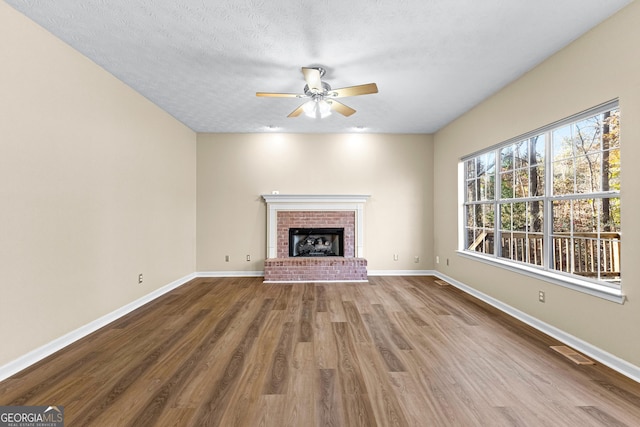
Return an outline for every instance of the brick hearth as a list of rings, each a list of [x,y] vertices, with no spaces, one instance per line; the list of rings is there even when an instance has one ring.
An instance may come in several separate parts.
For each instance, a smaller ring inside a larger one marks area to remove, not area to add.
[[[277,258],[265,260],[265,282],[274,282],[311,281],[367,281],[367,259],[359,258],[329,257],[316,258],[312,257],[300,257],[298,258]]]

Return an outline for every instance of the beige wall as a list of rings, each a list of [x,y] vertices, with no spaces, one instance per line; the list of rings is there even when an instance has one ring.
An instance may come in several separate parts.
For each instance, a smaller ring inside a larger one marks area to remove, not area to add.
[[[435,134],[435,173],[438,178],[435,193],[435,254],[452,260],[450,266],[440,264],[435,267],[449,276],[640,367],[640,306],[636,298],[640,297],[640,264],[636,259],[640,249],[640,170],[634,163],[640,158],[640,57],[637,50],[640,38],[640,2],[635,2],[488,100]],[[630,300],[621,305],[483,264],[456,255],[457,229],[457,186],[456,165],[460,157],[563,118],[616,97],[620,98],[621,120],[622,169],[621,173],[622,201],[623,258],[622,263],[623,290]],[[537,290],[546,291],[546,304],[537,303]]]
[[[0,2],[0,355],[1,366],[156,289],[195,271],[195,171],[196,135],[128,87],[4,3]],[[137,273],[144,273],[144,284],[137,284]]]
[[[432,268],[433,221],[431,204],[433,187],[432,160],[432,137],[427,135],[377,135],[355,134],[321,135],[301,134],[199,134],[198,150],[197,271],[261,271],[266,254],[266,205],[260,195],[276,190],[283,194],[371,194],[364,210],[364,251],[370,270],[423,270]],[[393,261],[393,253],[399,254],[399,261]],[[420,257],[420,263],[413,262],[415,255]],[[246,262],[246,254],[251,255],[252,261]],[[230,255],[230,262],[224,262],[225,255]]]

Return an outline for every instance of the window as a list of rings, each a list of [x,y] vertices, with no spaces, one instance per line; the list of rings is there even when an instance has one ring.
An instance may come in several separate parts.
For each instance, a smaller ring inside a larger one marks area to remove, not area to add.
[[[603,285],[610,288],[620,289],[620,152],[618,103],[614,101],[472,155],[463,159],[465,184],[464,209],[464,253],[490,257],[508,265],[521,266],[562,277],[570,277],[573,283]]]

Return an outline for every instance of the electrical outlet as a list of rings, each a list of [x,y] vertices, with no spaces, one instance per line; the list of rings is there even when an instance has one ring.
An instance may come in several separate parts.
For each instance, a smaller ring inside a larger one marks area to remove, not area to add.
[[[251,257],[248,253],[246,256],[246,261],[251,261]]]
[[[398,258],[398,254],[394,254],[393,257],[394,261],[398,261],[399,257]]]
[[[230,261],[230,257],[229,255],[225,255],[225,262],[229,262]]]
[[[417,263],[421,262],[420,261],[420,260],[419,256],[415,256],[414,258],[414,262]]]
[[[539,302],[544,303],[545,301],[545,292],[543,291],[539,291],[538,296]]]
[[[446,265],[449,266],[449,260],[447,257],[446,261]]]
[[[138,283],[141,284],[143,283],[143,275],[141,272],[138,276]]]
[[[436,256],[436,264],[439,264],[440,262],[439,256]]]

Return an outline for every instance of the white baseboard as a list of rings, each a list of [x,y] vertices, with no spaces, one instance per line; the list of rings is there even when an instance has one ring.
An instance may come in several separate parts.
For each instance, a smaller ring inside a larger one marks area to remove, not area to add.
[[[435,276],[437,272],[434,270],[368,270],[368,275],[371,276]]]
[[[536,329],[554,338],[579,351],[618,372],[632,379],[637,382],[640,382],[640,367],[632,364],[595,346],[525,313],[452,278],[434,270],[433,275],[447,282],[461,290],[481,300]]]
[[[1,381],[17,373],[61,349],[90,334],[125,315],[149,302],[197,277],[195,272],[164,286],[128,304],[56,339],[0,367],[0,381]]]
[[[217,277],[263,277],[265,272],[261,270],[259,271],[213,271],[197,272],[195,273],[196,277],[212,278]]]

